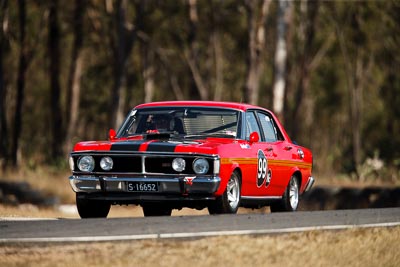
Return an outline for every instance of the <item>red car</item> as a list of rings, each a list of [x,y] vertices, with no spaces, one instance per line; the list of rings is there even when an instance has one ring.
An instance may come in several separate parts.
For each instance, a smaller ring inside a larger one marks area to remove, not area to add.
[[[208,208],[210,214],[236,213],[239,207],[257,208],[269,205],[272,211],[296,211],[300,195],[311,188],[314,182],[312,175],[312,153],[307,149],[293,143],[274,114],[266,109],[248,104],[221,102],[193,101],[172,101],[142,104],[134,108],[129,114],[118,131],[110,130],[109,141],[95,141],[81,142],[75,145],[69,161],[72,172],[69,181],[76,194],[76,203],[81,218],[100,217],[107,217],[111,205],[118,204],[122,205],[131,204],[141,205],[145,216],[171,215],[171,210],[186,207],[198,209]]]

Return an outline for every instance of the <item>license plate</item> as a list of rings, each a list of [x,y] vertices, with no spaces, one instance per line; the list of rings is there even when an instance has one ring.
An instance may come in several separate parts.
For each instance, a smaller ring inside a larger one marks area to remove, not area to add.
[[[158,192],[158,183],[152,182],[127,182],[127,190],[130,192]]]

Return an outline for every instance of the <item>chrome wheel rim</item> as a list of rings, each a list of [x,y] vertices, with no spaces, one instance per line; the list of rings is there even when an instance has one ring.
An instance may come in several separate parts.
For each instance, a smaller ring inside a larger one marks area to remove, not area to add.
[[[238,205],[240,197],[240,188],[238,179],[236,175],[234,174],[233,173],[227,185],[227,196],[229,205],[232,209],[236,209],[236,208]]]
[[[290,182],[289,195],[289,199],[291,207],[294,210],[296,210],[299,202],[299,194],[298,183],[297,179],[293,177]]]

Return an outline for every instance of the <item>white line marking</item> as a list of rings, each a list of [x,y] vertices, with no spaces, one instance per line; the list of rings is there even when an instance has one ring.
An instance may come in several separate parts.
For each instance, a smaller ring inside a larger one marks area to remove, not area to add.
[[[56,218],[49,218],[31,217],[0,217],[0,221],[38,221],[55,220],[59,220]]]
[[[321,226],[299,227],[276,229],[254,230],[219,231],[176,233],[151,234],[137,235],[106,236],[69,237],[56,237],[34,238],[0,238],[0,243],[13,242],[30,242],[34,243],[49,242],[87,242],[110,241],[144,240],[147,239],[159,239],[182,238],[205,237],[219,236],[236,235],[256,235],[269,234],[290,233],[310,231],[333,230],[339,230],[361,228],[388,227],[400,226],[400,222],[389,222],[387,223],[379,223],[356,225],[339,225]]]

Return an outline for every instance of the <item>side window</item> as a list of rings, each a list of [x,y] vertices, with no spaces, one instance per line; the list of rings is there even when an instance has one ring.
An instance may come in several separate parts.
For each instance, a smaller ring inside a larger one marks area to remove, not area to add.
[[[262,137],[254,112],[246,112],[246,140],[249,140],[250,134],[250,133],[254,132],[258,132],[259,135],[261,139]]]
[[[277,132],[272,119],[267,115],[263,113],[259,113],[259,111],[257,114],[261,124],[265,139],[266,142],[273,142],[277,141]]]

